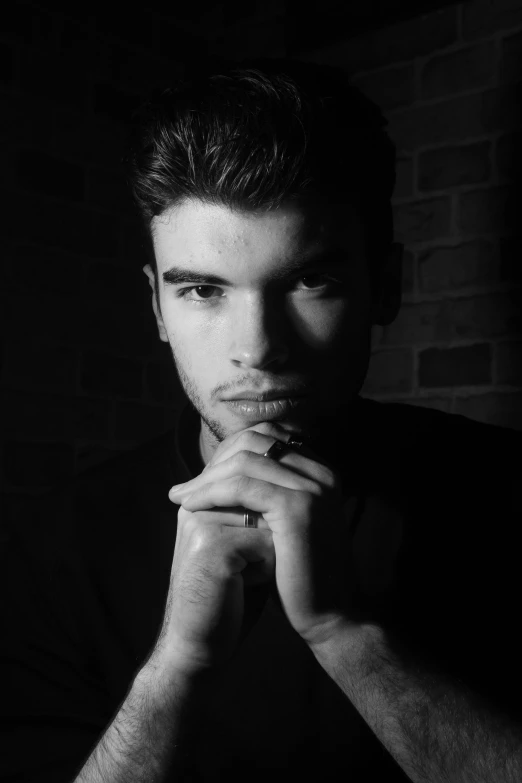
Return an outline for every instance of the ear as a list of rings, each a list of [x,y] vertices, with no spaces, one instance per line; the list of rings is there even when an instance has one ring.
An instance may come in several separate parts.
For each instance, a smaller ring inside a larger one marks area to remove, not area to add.
[[[372,312],[372,324],[384,326],[391,324],[398,315],[402,301],[402,265],[404,246],[399,243],[392,243],[385,261],[382,266],[379,281],[378,291],[374,297]]]
[[[168,342],[168,338],[157,299],[155,274],[150,264],[147,264],[143,269],[143,271],[149,279],[149,283],[152,289],[152,305],[158,328],[159,336],[160,340],[164,342]]]

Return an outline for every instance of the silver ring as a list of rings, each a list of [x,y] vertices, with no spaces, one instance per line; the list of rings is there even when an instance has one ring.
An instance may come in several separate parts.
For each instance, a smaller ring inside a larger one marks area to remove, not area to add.
[[[286,443],[276,439],[274,443],[263,456],[269,458],[277,460],[288,448],[299,448],[303,446],[303,442],[292,438]],[[257,528],[256,512],[250,510],[245,508],[244,513],[244,527],[251,528]]]
[[[245,508],[244,513],[244,527],[251,528],[257,528],[258,526],[255,512]]]
[[[277,460],[287,449],[287,444],[277,439],[274,443],[263,456]]]

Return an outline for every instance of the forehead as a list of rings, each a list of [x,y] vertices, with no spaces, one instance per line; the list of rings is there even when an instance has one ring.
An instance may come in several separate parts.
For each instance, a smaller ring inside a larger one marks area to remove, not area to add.
[[[154,218],[151,225],[152,236],[158,263],[172,261],[173,254],[188,261],[194,256],[218,259],[226,253],[226,257],[248,254],[263,259],[273,255],[311,252],[316,249],[335,245],[349,249],[362,248],[363,236],[362,222],[356,209],[350,204],[336,202],[327,204],[308,204],[288,203],[277,209],[270,211],[239,212],[224,206],[190,200],[166,211],[161,215]]]

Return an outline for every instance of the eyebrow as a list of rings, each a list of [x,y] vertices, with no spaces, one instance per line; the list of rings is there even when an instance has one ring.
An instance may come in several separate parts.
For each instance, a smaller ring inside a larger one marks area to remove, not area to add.
[[[321,250],[311,255],[299,254],[289,261],[283,261],[271,276],[271,280],[278,281],[287,280],[298,272],[321,266],[327,267],[346,263],[348,251],[344,248],[335,247]],[[220,276],[203,270],[187,269],[173,265],[161,275],[165,285],[177,285],[187,283],[192,283],[222,286],[233,286],[233,283]]]

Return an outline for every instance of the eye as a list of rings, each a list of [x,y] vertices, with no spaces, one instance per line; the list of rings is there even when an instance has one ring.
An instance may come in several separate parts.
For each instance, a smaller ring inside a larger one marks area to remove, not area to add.
[[[321,292],[326,294],[331,293],[338,293],[342,285],[342,282],[326,274],[316,273],[302,276],[298,279],[305,282],[305,287],[295,288],[299,291]]]
[[[303,276],[298,280],[303,281],[307,281],[306,285],[308,289],[309,288],[314,288],[318,287],[316,284],[314,287],[313,283],[319,283],[319,287],[323,287],[333,280],[325,275],[317,274],[312,274],[310,275]]]
[[[205,296],[205,294],[214,290],[219,290],[216,286],[206,285],[200,285],[182,289],[178,293],[179,296],[188,301],[191,301],[196,303],[200,303],[218,297]],[[188,295],[193,292],[197,292],[197,296],[202,298],[196,298]]]

